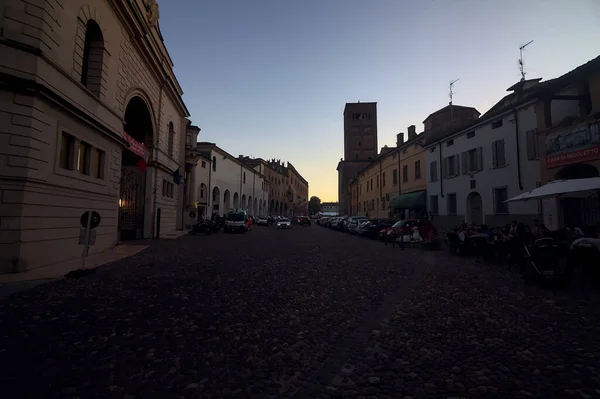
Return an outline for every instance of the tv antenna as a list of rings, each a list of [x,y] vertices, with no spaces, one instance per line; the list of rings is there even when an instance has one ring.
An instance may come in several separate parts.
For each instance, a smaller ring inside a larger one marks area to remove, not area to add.
[[[523,59],[523,51],[525,48],[526,47],[532,43],[533,43],[533,40],[532,40],[527,43],[521,46],[520,45],[519,51],[520,49],[520,57],[518,61],[520,71],[521,75],[521,81],[525,81],[525,75]]]
[[[457,79],[452,81],[451,81],[449,85],[449,97],[450,101],[449,104],[452,105],[453,100],[453,96],[455,93],[454,88],[454,84],[460,80],[460,78]]]

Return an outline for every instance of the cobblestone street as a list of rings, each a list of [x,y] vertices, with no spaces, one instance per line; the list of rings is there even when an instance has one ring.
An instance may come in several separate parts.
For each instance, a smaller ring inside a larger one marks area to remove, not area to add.
[[[92,276],[44,284],[0,300],[0,364],[10,367],[0,374],[3,398],[207,398],[211,397],[266,398],[343,397],[347,398],[550,397],[600,397],[600,365],[599,321],[597,307],[566,300],[550,291],[524,287],[518,278],[497,267],[449,257],[446,251],[426,252],[416,249],[400,249],[315,226],[293,228],[290,232],[255,226],[254,231],[241,235],[185,236],[176,240],[160,240],[140,254],[100,268]]]

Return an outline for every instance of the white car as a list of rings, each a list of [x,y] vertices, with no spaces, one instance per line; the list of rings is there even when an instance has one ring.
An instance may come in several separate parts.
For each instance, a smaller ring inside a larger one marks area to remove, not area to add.
[[[283,218],[277,221],[277,229],[291,229],[291,222],[289,219]]]
[[[256,223],[258,225],[269,226],[268,219],[263,217],[258,217]]]

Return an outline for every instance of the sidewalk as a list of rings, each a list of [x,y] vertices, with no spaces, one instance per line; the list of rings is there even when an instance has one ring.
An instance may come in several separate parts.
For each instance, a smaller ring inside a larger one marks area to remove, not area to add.
[[[11,283],[27,282],[41,280],[50,280],[64,277],[70,271],[81,268],[82,258],[80,258],[20,273],[6,274],[0,274],[0,285]],[[109,250],[96,254],[91,255],[86,258],[86,268],[93,268],[115,261],[134,255],[146,249],[149,245],[131,244],[119,245]]]

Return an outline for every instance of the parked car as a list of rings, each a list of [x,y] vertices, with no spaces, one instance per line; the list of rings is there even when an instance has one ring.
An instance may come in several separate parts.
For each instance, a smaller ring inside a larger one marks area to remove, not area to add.
[[[366,217],[362,216],[357,216],[355,217],[351,217],[347,219],[346,228],[347,231],[352,234],[357,234],[357,230],[360,223],[367,222],[370,220]]]
[[[265,217],[258,217],[256,220],[256,225],[263,226],[268,226],[269,224],[269,222],[267,218]]]
[[[291,222],[289,219],[285,218],[282,218],[277,221],[277,229],[291,229]]]
[[[227,213],[225,222],[224,231],[225,233],[236,232],[240,232],[245,233],[248,229],[248,216],[245,210],[238,209],[234,209],[236,210],[231,210]]]
[[[377,220],[372,220],[365,223],[361,224],[357,230],[357,234],[363,237],[373,239],[378,237],[380,232],[381,231],[389,228],[395,224],[397,220],[389,219],[375,219]]]
[[[432,222],[426,219],[409,219],[407,220],[401,220],[397,222],[389,228],[381,231],[386,231],[386,242],[392,242],[405,235],[412,235],[415,228],[417,229],[423,241],[427,242],[438,241],[438,230]]]

